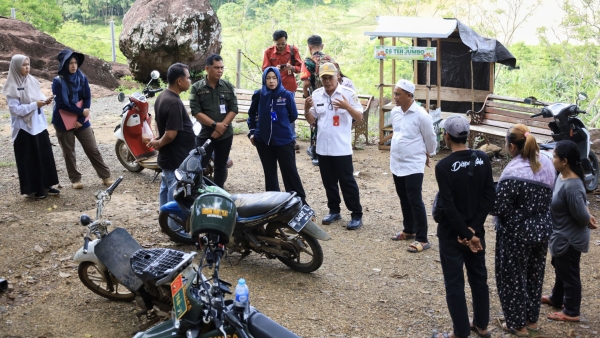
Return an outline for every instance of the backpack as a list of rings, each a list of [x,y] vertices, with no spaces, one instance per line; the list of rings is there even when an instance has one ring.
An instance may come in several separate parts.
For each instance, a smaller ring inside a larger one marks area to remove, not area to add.
[[[307,57],[305,60],[305,64],[307,69],[311,74],[310,78],[311,88],[311,92],[318,88],[323,87],[319,74],[319,70],[320,66],[326,63],[334,63],[339,70],[339,67],[332,57],[328,55],[321,52],[315,52],[312,57]]]

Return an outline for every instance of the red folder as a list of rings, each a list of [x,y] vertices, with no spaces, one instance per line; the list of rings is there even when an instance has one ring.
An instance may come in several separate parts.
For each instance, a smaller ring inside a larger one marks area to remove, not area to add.
[[[59,112],[63,121],[66,130],[70,130],[75,128],[78,116],[77,114],[72,113],[65,110],[60,109]],[[83,105],[83,100],[81,100],[75,105],[80,109]],[[86,123],[89,119],[89,114],[85,119]]]

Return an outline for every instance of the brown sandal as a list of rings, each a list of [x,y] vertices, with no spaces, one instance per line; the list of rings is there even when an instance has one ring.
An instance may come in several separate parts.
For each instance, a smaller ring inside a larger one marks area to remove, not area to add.
[[[580,320],[580,316],[572,317],[565,314],[561,311],[558,312],[555,312],[548,315],[547,318],[553,320],[557,321],[570,322],[579,322]]]
[[[560,308],[556,306],[551,302],[550,296],[542,295],[541,298],[541,302],[542,304],[546,304],[551,306],[555,308]],[[564,308],[564,305],[561,307]]]
[[[416,238],[416,234],[407,234],[403,232],[399,232],[390,238],[393,239],[391,240],[398,241],[413,240]]]

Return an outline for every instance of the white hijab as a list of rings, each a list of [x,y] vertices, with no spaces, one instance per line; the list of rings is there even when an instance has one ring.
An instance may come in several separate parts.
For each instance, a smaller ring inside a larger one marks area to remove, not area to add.
[[[21,69],[25,60],[30,58],[23,55],[17,54],[12,57],[9,69],[9,74],[2,90],[3,95],[19,99],[21,105],[29,104],[38,100],[47,100],[46,96],[41,91],[40,86],[40,82],[31,75],[29,74],[26,76],[21,75]],[[22,118],[30,128],[32,115],[36,110],[35,110]]]

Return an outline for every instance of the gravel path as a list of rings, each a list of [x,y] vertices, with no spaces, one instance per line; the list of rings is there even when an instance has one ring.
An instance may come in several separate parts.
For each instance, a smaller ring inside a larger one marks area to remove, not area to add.
[[[248,281],[252,304],[278,322],[304,337],[431,337],[431,330],[450,331],[451,323],[445,302],[445,295],[434,223],[430,216],[429,236],[434,248],[419,254],[409,254],[405,244],[388,240],[391,234],[401,229],[402,216],[389,169],[389,153],[372,146],[355,152],[354,164],[365,214],[363,229],[349,233],[343,226],[350,216],[342,205],[344,221],[323,227],[333,239],[322,243],[325,259],[322,268],[311,274],[296,273],[277,261],[264,259],[254,253],[237,265],[223,264],[223,279],[233,282],[242,276]],[[111,302],[95,295],[80,283],[72,256],[82,244],[83,227],[77,224],[80,213],[94,213],[93,193],[103,187],[88,160],[80,155],[79,165],[83,175],[84,190],[73,190],[69,186],[63,159],[55,137],[51,138],[60,180],[63,186],[60,196],[38,201],[27,200],[18,195],[19,188],[10,135],[9,119],[6,110],[0,110],[0,193],[3,198],[0,202],[0,275],[11,282],[11,292],[0,298],[0,337],[130,337],[138,326],[135,304]],[[154,173],[145,170],[137,174],[124,171],[115,155],[113,129],[118,122],[121,105],[114,97],[95,99],[92,106],[93,125],[100,149],[115,178],[120,174],[125,177],[106,209],[106,214],[115,225],[126,229],[144,246],[171,247],[190,252],[194,247],[174,245],[160,232],[157,222],[158,182],[151,182]],[[600,276],[597,263],[600,253],[598,231],[593,231],[591,251],[582,257],[583,303],[581,311],[585,322],[564,324],[546,321],[545,316],[552,309],[542,306],[539,337],[596,337],[600,328],[600,300],[596,288]],[[256,152],[244,135],[236,135],[231,153],[235,163],[225,187],[232,193],[260,192],[263,188],[263,177]],[[305,152],[307,143],[302,141],[297,161],[309,202],[320,218],[327,213],[326,200],[317,168],[312,166]],[[502,317],[494,280],[494,232],[488,221],[487,246],[488,281],[491,292],[491,328],[494,337],[503,336],[494,318]],[[432,169],[425,169],[424,199],[428,208],[437,189]],[[544,292],[549,292],[554,279],[554,271],[548,262]],[[592,211],[598,215],[598,198],[590,196]],[[448,155],[446,150],[433,160]]]

